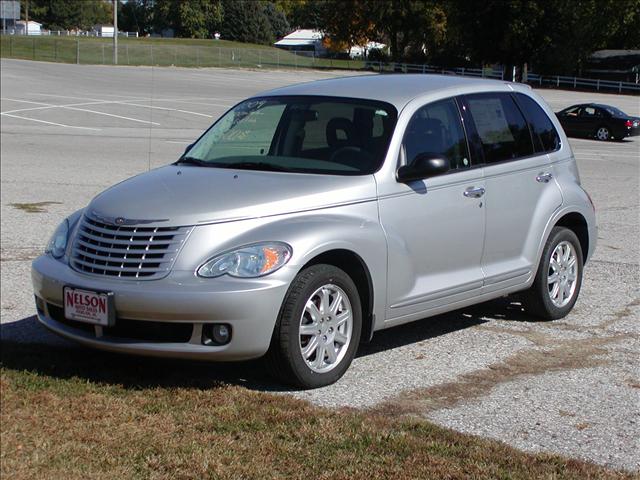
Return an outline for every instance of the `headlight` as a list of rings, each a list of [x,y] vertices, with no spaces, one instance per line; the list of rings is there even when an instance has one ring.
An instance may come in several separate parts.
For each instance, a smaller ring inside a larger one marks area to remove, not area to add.
[[[65,253],[67,245],[69,233],[69,222],[66,218],[57,228],[49,241],[45,250],[45,252],[50,254],[57,259],[63,257]]]
[[[291,247],[285,243],[275,242],[270,242],[245,246],[217,256],[209,260],[197,269],[197,274],[202,277],[213,278],[227,274],[234,277],[249,278],[260,277],[274,272],[286,264],[290,258],[292,253]]]

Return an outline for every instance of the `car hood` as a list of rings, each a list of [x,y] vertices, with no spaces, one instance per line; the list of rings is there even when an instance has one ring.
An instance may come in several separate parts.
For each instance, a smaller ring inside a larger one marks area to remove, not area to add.
[[[110,223],[120,223],[128,225],[143,224],[150,226],[177,226],[224,222],[291,213],[372,200],[376,199],[376,187],[373,175],[359,176],[341,176],[210,168],[206,167],[170,165],[141,174],[124,181],[108,189],[93,199],[86,211],[90,214]]]

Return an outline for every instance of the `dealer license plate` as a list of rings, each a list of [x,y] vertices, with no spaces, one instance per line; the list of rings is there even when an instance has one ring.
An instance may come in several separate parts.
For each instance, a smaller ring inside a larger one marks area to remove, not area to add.
[[[114,325],[115,311],[113,304],[113,294],[86,290],[69,287],[64,287],[63,291],[64,303],[64,315],[66,319],[104,326]]]

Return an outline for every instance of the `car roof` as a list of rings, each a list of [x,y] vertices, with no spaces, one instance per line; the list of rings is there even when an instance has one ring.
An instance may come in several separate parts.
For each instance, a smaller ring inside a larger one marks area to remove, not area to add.
[[[326,96],[375,100],[392,104],[399,110],[412,100],[425,94],[434,93],[458,87],[472,89],[476,86],[486,91],[488,85],[494,84],[496,89],[503,90],[508,82],[493,80],[469,78],[449,75],[417,74],[370,74],[319,80],[287,86],[264,92],[255,96],[274,96],[297,95]]]

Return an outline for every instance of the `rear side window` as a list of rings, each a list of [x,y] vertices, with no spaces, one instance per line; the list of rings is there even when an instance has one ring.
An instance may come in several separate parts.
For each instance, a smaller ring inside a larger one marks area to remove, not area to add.
[[[532,155],[534,151],[531,135],[527,123],[510,94],[506,93],[484,93],[466,96],[466,103],[479,137],[484,155],[485,163],[495,163]]]
[[[403,141],[407,162],[411,163],[418,154],[426,153],[444,156],[449,161],[450,169],[455,170],[469,168],[470,164],[465,136],[458,107],[453,99],[448,99],[423,106],[413,115],[407,127]]]
[[[534,142],[537,152],[551,152],[560,148],[560,138],[552,122],[537,102],[530,97],[520,93],[516,93],[517,100],[530,125],[533,135]]]

